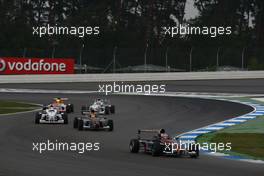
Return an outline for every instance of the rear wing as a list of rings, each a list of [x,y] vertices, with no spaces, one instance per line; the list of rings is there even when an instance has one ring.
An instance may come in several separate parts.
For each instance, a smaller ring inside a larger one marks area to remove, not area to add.
[[[145,133],[158,133],[159,134],[162,130],[166,131],[163,129],[149,129],[151,130],[147,129],[139,129],[138,132],[138,134]]]
[[[69,99],[67,98],[53,98],[53,100],[60,100],[67,101]]]
[[[160,133],[161,129],[150,129],[152,130],[146,129],[148,130],[144,129],[139,129],[137,134],[138,138],[138,139],[142,139],[149,140],[160,136]]]
[[[101,101],[107,103],[105,102],[110,102],[110,100],[108,99],[98,98],[93,101],[96,102]]]
[[[90,112],[88,111],[83,111],[82,114],[85,115],[90,115]]]

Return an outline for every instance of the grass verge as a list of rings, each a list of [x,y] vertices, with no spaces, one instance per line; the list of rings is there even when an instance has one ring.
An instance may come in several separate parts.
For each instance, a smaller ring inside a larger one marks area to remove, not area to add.
[[[33,104],[27,103],[18,102],[10,101],[0,100],[0,114],[4,114],[15,113],[19,112],[30,111],[35,109],[39,106]]]
[[[232,155],[243,156],[248,158],[259,159],[264,159],[264,134],[258,133],[211,133],[202,136],[198,138],[199,143],[200,142],[219,143],[227,143],[231,142],[232,146],[232,147],[231,151],[225,151],[224,153],[230,154]]]
[[[231,142],[232,143],[232,147],[231,151],[226,151],[221,153],[223,153],[255,159],[259,159],[264,160],[264,116],[260,116],[255,119],[247,121],[247,122],[237,125],[212,133],[205,134],[197,138],[198,142],[201,143],[207,142],[208,143],[227,143]],[[244,101],[248,101],[254,103],[263,104],[263,102],[255,100],[248,98],[244,97],[246,98],[237,98],[237,100]]]

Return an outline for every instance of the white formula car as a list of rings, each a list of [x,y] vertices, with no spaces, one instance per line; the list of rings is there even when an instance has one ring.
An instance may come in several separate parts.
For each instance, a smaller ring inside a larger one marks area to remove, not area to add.
[[[38,124],[42,123],[51,124],[68,124],[68,117],[66,113],[64,113],[60,112],[57,108],[49,107],[51,108],[45,108],[47,109],[40,111],[42,112],[37,112],[35,116],[35,123]]]
[[[90,112],[92,111],[90,110],[93,110],[97,113],[101,115],[103,115],[114,114],[115,112],[115,106],[110,104],[110,101],[109,100],[97,99],[96,99],[93,104],[89,105],[83,105],[81,108],[81,113],[84,114]]]

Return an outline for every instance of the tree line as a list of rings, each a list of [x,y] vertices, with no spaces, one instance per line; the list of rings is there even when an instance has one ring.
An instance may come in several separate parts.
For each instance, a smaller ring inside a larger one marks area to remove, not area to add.
[[[244,54],[245,61],[244,66],[253,69],[264,69],[264,0],[259,0],[149,0],[103,0],[99,1],[93,0],[0,0],[0,56],[15,55],[31,50],[31,56],[43,55],[44,56],[50,54],[55,47],[59,57],[68,56],[79,57],[81,48],[85,44],[83,56],[83,63],[99,66],[104,66],[108,64],[112,58],[113,52],[113,48],[118,47],[117,56],[121,65],[132,65],[136,63],[140,64],[147,49],[148,62],[155,64],[164,64],[164,55],[167,54],[170,59],[169,61],[171,66],[188,70],[190,50],[193,48],[193,65],[194,69],[201,69],[215,66],[216,52],[220,57],[225,65],[231,65],[239,67],[240,63],[241,54]],[[37,26],[44,26],[48,24],[50,25],[67,26],[100,26],[100,36],[85,36],[84,38],[64,36],[47,36],[40,38],[32,35],[32,27]],[[219,36],[215,38],[199,35],[189,35],[183,36],[179,35],[175,37],[166,36],[162,30],[163,26],[187,25],[194,26],[232,26],[232,34],[228,36]],[[186,6],[192,1],[199,12],[197,16],[191,19],[186,19]],[[43,51],[40,55],[38,50]]]

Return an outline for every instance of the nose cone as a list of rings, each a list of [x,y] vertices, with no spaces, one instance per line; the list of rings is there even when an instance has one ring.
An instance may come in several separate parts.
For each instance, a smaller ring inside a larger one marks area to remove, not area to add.
[[[53,119],[53,117],[54,119],[57,113],[57,110],[55,109],[50,109],[52,110],[48,110],[48,113],[49,117]]]

